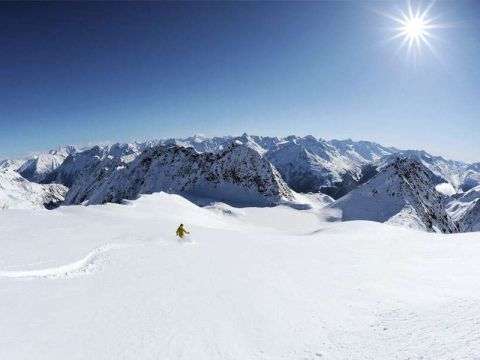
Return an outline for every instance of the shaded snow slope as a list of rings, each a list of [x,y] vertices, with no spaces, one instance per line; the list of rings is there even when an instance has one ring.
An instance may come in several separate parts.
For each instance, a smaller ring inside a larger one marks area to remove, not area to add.
[[[478,198],[474,205],[469,211],[465,213],[465,215],[460,221],[460,225],[463,231],[468,232],[472,231],[475,232],[479,232],[480,230],[480,201]]]
[[[434,189],[440,179],[419,162],[408,158],[399,157],[381,169],[379,173],[367,182],[329,206],[341,210],[343,220],[367,220],[392,223],[430,231],[453,232],[458,231],[457,227],[449,218],[445,209],[446,197]]]
[[[480,185],[480,161],[479,163],[475,163],[468,166],[462,176],[462,181],[461,188],[463,191],[467,191],[479,185]]]
[[[63,162],[68,156],[77,152],[76,148],[72,146],[65,146],[45,153],[41,153],[26,161],[22,165],[18,170],[21,175],[28,180],[40,183],[48,183],[53,181],[54,177],[53,173]]]
[[[448,201],[447,211],[451,218],[458,223],[462,231],[480,231],[480,185],[464,193],[456,194]]]
[[[427,360],[476,359],[479,353],[480,285],[478,281],[480,240],[476,233],[447,235],[421,232],[370,222],[322,223],[314,211],[300,211],[285,207],[231,209],[235,215],[219,213],[216,209],[200,208],[178,196],[161,193],[142,197],[126,206],[115,205],[62,207],[52,211],[6,210],[0,218],[2,249],[0,256],[0,312],[0,359],[72,360],[89,359],[104,360],[189,359],[208,360],[241,359],[263,360],[284,359],[337,359],[360,360],[422,359]],[[192,234],[188,242],[178,242],[172,235],[181,221]]]
[[[66,204],[79,204],[85,202],[89,204],[97,204],[109,202],[120,202],[124,199],[134,199],[141,194],[163,191],[171,193],[177,193],[223,201],[236,204],[255,206],[269,206],[294,199],[294,194],[284,182],[274,167],[253,149],[242,145],[232,144],[222,152],[214,153],[198,153],[192,149],[176,146],[166,146],[160,145],[147,149],[133,161],[125,166],[117,168],[113,171],[96,175],[98,171],[90,171],[85,182],[81,177],[74,183],[66,197]],[[106,168],[103,162],[97,167],[102,170]],[[90,182],[91,174],[95,174]],[[109,170],[114,167],[108,166]]]
[[[67,190],[64,186],[57,184],[42,185],[28,181],[15,171],[10,169],[0,169],[0,210],[11,208],[15,209],[36,208],[40,208],[44,207],[51,208],[59,205],[64,199],[65,194]]]

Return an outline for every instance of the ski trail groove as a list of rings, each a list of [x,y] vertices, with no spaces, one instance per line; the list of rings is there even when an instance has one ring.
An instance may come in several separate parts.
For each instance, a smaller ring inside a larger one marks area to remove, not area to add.
[[[142,244],[105,244],[105,245],[95,248],[80,260],[67,264],[56,267],[52,267],[43,269],[32,270],[6,271],[0,271],[0,277],[7,278],[70,278],[91,273],[94,271],[97,266],[98,261],[105,256],[106,253],[116,250],[135,246],[144,245]]]

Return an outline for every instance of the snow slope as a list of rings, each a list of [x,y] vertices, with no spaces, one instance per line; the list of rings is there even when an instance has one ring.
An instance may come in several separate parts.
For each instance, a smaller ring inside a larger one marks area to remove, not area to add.
[[[445,207],[447,197],[438,192],[434,187],[439,183],[440,179],[418,161],[400,155],[379,171],[377,175],[364,184],[355,189],[329,206],[342,211],[342,219],[346,221],[351,220],[365,220],[385,222],[431,231],[452,232],[458,231],[457,226],[449,219]]]
[[[470,164],[462,175],[462,181],[461,188],[463,191],[467,191],[479,185],[480,185],[480,162],[478,163]]]
[[[15,171],[7,168],[8,169],[0,169],[0,210],[12,208],[18,208],[22,209],[31,208],[41,208],[46,207],[51,208],[56,206],[63,201],[67,190],[64,186],[57,184],[42,185],[28,181]]]
[[[477,201],[474,204],[470,209],[460,221],[461,226],[462,230],[467,232],[471,231],[475,231],[479,232],[480,230],[480,201],[477,197]]]
[[[5,160],[0,160],[0,170],[3,170],[8,169],[16,171],[24,164],[25,160],[13,159],[3,159]]]
[[[300,211],[285,207],[232,209],[231,214],[198,207],[179,196],[161,193],[142,197],[126,206],[114,204],[85,207],[78,206],[62,207],[52,211],[6,210],[0,218],[2,249],[0,253],[0,312],[0,358],[13,360],[114,359],[220,359],[337,359],[360,360],[422,359],[427,360],[476,359],[480,351],[480,292],[479,273],[480,239],[477,233],[448,235],[419,232],[372,222],[326,223],[319,221],[318,212]],[[192,231],[191,242],[178,242],[172,235],[181,221]]]
[[[480,185],[464,193],[456,194],[450,198],[447,208],[447,212],[452,219],[458,223],[462,231],[480,231]]]

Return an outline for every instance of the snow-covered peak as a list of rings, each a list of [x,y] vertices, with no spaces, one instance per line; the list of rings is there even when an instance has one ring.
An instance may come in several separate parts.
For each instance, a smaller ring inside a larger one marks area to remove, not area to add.
[[[232,143],[224,151],[215,153],[199,153],[191,148],[159,145],[145,150],[133,161],[125,166],[117,169],[94,184],[85,186],[83,181],[78,181],[74,183],[67,196],[66,202],[70,204],[86,203],[91,204],[96,204],[108,202],[119,202],[125,199],[133,199],[144,193],[160,192],[161,191],[217,200],[229,203],[253,206],[273,205],[285,201],[293,201],[294,195],[282,179],[274,167],[257,152],[249,147]]]
[[[143,145],[135,143],[131,144],[127,143],[116,143],[112,144],[99,146],[98,145],[81,152],[74,153],[68,156],[58,168],[53,173],[54,181],[69,187],[83,174],[89,175],[97,166],[97,165],[105,160],[109,166],[113,168],[132,161],[140,153]]]
[[[52,155],[64,156],[65,157],[71,154],[73,154],[80,150],[80,149],[75,146],[71,145],[64,145],[66,146],[61,146],[55,149],[49,150],[48,153]]]
[[[199,153],[211,153],[222,152],[233,143],[241,144],[251,148],[268,159],[277,169],[290,187],[300,192],[324,191],[335,197],[339,197],[354,187],[361,176],[362,166],[369,162],[386,154],[392,153],[396,149],[383,147],[377,144],[369,142],[355,142],[351,140],[336,140],[328,141],[309,135],[302,137],[293,135],[285,137],[274,137],[250,135],[245,133],[235,137],[230,136],[216,137],[209,138],[197,135],[188,138],[163,140],[136,147],[142,150],[157,144],[174,145],[193,148]]]
[[[38,208],[52,208],[58,205],[64,200],[64,196],[67,190],[64,186],[56,184],[43,185],[31,182],[24,178],[17,172],[11,169],[0,169],[0,209],[15,209]]]
[[[367,220],[385,222],[431,231],[448,233],[458,231],[457,226],[450,220],[445,209],[446,197],[436,191],[435,187],[438,183],[438,177],[419,161],[406,157],[397,156],[395,159],[382,168],[378,174],[334,203],[330,207],[342,210],[342,220]]]
[[[50,151],[38,154],[24,162],[18,171],[22,176],[31,181],[39,183],[50,183],[53,179],[53,173],[63,162],[69,155],[76,153],[77,149],[72,146],[64,146]]]
[[[457,161],[451,160],[447,160],[440,156],[434,156],[422,150],[401,150],[403,151],[384,157],[373,162],[372,165],[379,170],[394,161],[395,161],[399,154],[403,157],[417,161],[421,163],[440,179],[451,184],[456,191],[461,187],[464,177],[465,170],[468,166],[467,164]]]
[[[0,170],[3,170],[8,169],[16,171],[24,164],[26,160],[12,159],[3,159],[5,160],[0,160]]]
[[[377,143],[366,141],[353,141],[352,139],[340,140],[333,139],[328,142],[335,147],[340,154],[350,159],[358,165],[363,165],[400,151],[398,149],[391,147],[385,147]]]

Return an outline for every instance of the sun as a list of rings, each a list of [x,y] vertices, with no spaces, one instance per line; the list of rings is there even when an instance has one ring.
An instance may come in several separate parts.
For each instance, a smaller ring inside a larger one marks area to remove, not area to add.
[[[398,25],[395,29],[397,32],[394,38],[403,38],[402,46],[404,45],[408,45],[408,50],[411,51],[415,48],[416,51],[420,51],[423,45],[431,47],[431,43],[429,41],[432,37],[431,31],[435,26],[432,21],[432,19],[428,17],[428,13],[431,7],[427,7],[422,13],[419,8],[414,10],[409,2],[407,12],[400,11],[400,17],[394,17],[394,19]]]
[[[411,38],[415,40],[422,37],[427,36],[427,33],[428,34],[426,30],[427,26],[425,22],[420,18],[411,18],[413,19],[408,19],[405,23],[403,27],[403,31],[407,37]]]
[[[392,28],[394,35],[388,40],[400,39],[399,50],[406,48],[409,55],[419,55],[423,48],[427,48],[435,55],[435,50],[432,42],[436,37],[434,34],[435,29],[443,27],[445,26],[435,22],[435,18],[430,15],[430,12],[435,2],[431,2],[423,11],[420,7],[414,7],[409,0],[407,3],[406,9],[397,11],[397,14],[391,14],[379,13],[394,21],[394,27]]]

